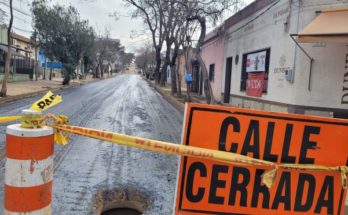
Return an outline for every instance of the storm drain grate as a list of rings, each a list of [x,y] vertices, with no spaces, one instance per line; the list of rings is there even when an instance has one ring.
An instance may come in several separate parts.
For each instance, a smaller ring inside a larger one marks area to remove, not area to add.
[[[139,215],[143,214],[145,210],[149,208],[151,204],[151,200],[150,196],[132,186],[123,187],[121,188],[116,188],[112,190],[106,190],[100,191],[96,193],[93,199],[93,207],[96,214],[101,215]]]

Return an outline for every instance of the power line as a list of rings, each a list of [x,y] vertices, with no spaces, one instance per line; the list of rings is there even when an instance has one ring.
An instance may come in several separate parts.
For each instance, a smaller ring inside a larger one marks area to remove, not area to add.
[[[32,22],[27,20],[27,19],[14,15],[13,16],[13,17],[22,21],[27,24],[32,24]],[[9,16],[8,12],[4,11],[4,15],[7,17],[9,17]]]
[[[15,18],[20,20],[27,24],[31,24],[33,23],[29,22],[25,19],[14,15]]]
[[[15,7],[12,7],[14,11],[16,11],[20,13],[29,17],[31,17],[31,15],[22,10]],[[10,7],[10,5],[8,3],[1,1],[0,0],[0,4],[2,4],[8,7]]]
[[[27,30],[13,26],[12,25],[13,28],[23,32],[29,33],[33,33],[33,31],[29,30]]]

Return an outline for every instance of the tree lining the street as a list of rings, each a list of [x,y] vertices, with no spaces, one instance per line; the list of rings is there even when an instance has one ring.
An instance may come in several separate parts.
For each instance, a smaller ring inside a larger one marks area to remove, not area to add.
[[[119,66],[120,70],[124,70],[130,66],[130,65],[133,61],[135,57],[135,54],[130,52],[123,52],[125,51],[121,52],[120,59],[119,57],[120,64]]]
[[[203,81],[204,91],[206,98],[208,104],[212,103],[216,103],[209,78],[208,71],[201,54],[201,48],[204,43],[207,30],[207,20],[214,24],[216,24],[222,17],[224,11],[233,9],[235,13],[238,10],[241,3],[243,3],[243,0],[168,0],[170,1],[174,1],[182,5],[185,11],[186,15],[186,19],[189,24],[198,23],[200,27],[199,36],[198,40],[194,49],[192,49],[193,53],[193,59],[188,59],[189,62],[195,61],[199,63],[203,76]],[[192,47],[188,47],[187,51],[188,50]]]
[[[95,40],[93,46],[93,50],[91,56],[91,58],[94,63],[93,70],[94,68],[93,77],[96,78],[103,77],[105,72],[109,72],[110,71],[106,71],[117,60],[119,60],[121,56],[121,54],[124,54],[124,47],[122,46],[121,45],[120,41],[111,39],[109,31],[106,28],[104,35],[99,35]]]
[[[63,75],[64,77],[63,84],[69,84],[70,80],[72,77],[76,68],[85,55],[89,54],[93,45],[95,36],[93,28],[89,24],[87,20],[82,20],[79,15],[77,9],[71,6],[66,7],[59,5],[49,6],[46,0],[36,0],[32,2],[33,24],[34,31],[36,32],[36,37],[38,40],[38,46],[45,51],[46,56],[53,60],[57,60],[63,64]]]
[[[131,63],[134,58],[134,54],[126,51],[126,48],[122,45],[120,40],[111,38],[110,33],[110,29],[106,28],[103,34],[98,35],[95,40],[92,53],[91,58],[94,64],[94,77],[99,79],[99,71],[102,78],[105,72],[109,72],[108,69],[113,66],[115,73],[126,69]],[[116,14],[111,16],[115,18]],[[110,70],[112,75],[113,70]]]
[[[135,57],[135,64],[142,72],[147,78],[150,78],[152,75],[154,71],[156,62],[156,54],[152,46],[148,44],[145,45],[139,49],[137,51],[138,54]]]
[[[193,57],[187,60],[189,62],[198,62],[202,71],[204,86],[204,92],[208,103],[216,103],[209,79],[207,68],[201,55],[201,48],[204,43],[207,29],[207,23],[215,24],[221,20],[224,11],[229,10],[236,11],[244,0],[123,0],[136,8],[132,13],[133,17],[141,17],[149,30],[152,34],[153,46],[156,52],[156,67],[155,71],[156,77],[156,83],[164,85],[166,78],[167,67],[170,66],[171,70],[172,86],[172,94],[177,93],[178,86],[180,81],[177,73],[177,69],[175,69],[177,56],[180,49],[193,51]],[[161,65],[160,53],[165,43],[166,49],[162,70],[160,74],[159,69]],[[192,35],[197,34],[199,35],[194,49],[192,46]],[[189,29],[194,29],[193,34],[189,34]],[[198,24],[199,28],[195,28]]]
[[[165,40],[166,30],[165,26],[166,20],[165,13],[164,13],[167,8],[168,2],[159,0],[122,0],[129,5],[135,7],[131,14],[133,18],[138,17],[142,18],[144,23],[147,27],[151,34],[152,43],[155,50],[156,61],[155,74],[156,83],[160,83],[161,78],[160,74],[160,70],[162,61],[161,54],[162,48]]]

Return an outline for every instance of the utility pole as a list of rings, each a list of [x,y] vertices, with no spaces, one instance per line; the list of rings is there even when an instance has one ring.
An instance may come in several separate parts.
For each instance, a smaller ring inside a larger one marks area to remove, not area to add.
[[[35,62],[34,67],[35,81],[38,81],[38,66],[37,53],[38,49],[37,51],[37,43],[36,39],[37,35],[36,35],[37,33],[35,29],[34,34],[34,38],[35,54]]]
[[[45,64],[44,70],[43,79],[46,80],[46,75],[47,61],[47,52],[46,51],[48,50],[44,50]],[[45,38],[46,44],[47,42],[47,34]]]
[[[7,83],[9,76],[11,59],[12,57],[12,46],[11,41],[12,43],[11,37],[11,33],[13,21],[13,15],[12,0],[10,0],[10,15],[11,13],[9,24],[7,31],[7,38],[8,42],[7,46],[8,50],[6,58],[5,66],[4,70],[4,74],[1,91],[0,92],[0,96],[5,97],[6,97],[7,93]]]

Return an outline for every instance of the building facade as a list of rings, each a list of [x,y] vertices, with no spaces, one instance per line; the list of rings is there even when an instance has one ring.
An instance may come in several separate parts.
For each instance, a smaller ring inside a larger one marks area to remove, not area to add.
[[[35,55],[34,44],[32,40],[28,38],[13,32],[11,35],[12,39],[12,44],[14,48],[16,48],[19,53],[28,58],[34,59],[35,57]]]
[[[297,35],[308,25],[320,15],[320,11],[331,9],[348,8],[348,0],[257,0],[233,16],[226,20],[225,27],[223,75],[221,89],[224,101],[238,107],[258,109],[281,112],[340,117],[348,118],[347,110],[348,106],[348,43],[322,42],[296,44],[291,35]],[[323,24],[322,28],[327,27]]]
[[[208,71],[209,80],[213,91],[214,97],[217,102],[222,102],[222,93],[221,89],[223,73],[224,51],[224,26],[220,26],[211,32],[206,35],[205,41],[202,47],[202,57],[206,67]]]
[[[28,80],[33,79],[34,57],[33,44],[31,40],[25,37],[20,35],[13,32],[11,34],[12,56],[10,68],[10,72],[9,81],[24,81]],[[8,48],[7,46],[8,42],[7,37],[7,29],[6,25],[2,25],[0,28],[0,80],[2,80],[4,71],[6,57],[8,52]]]

